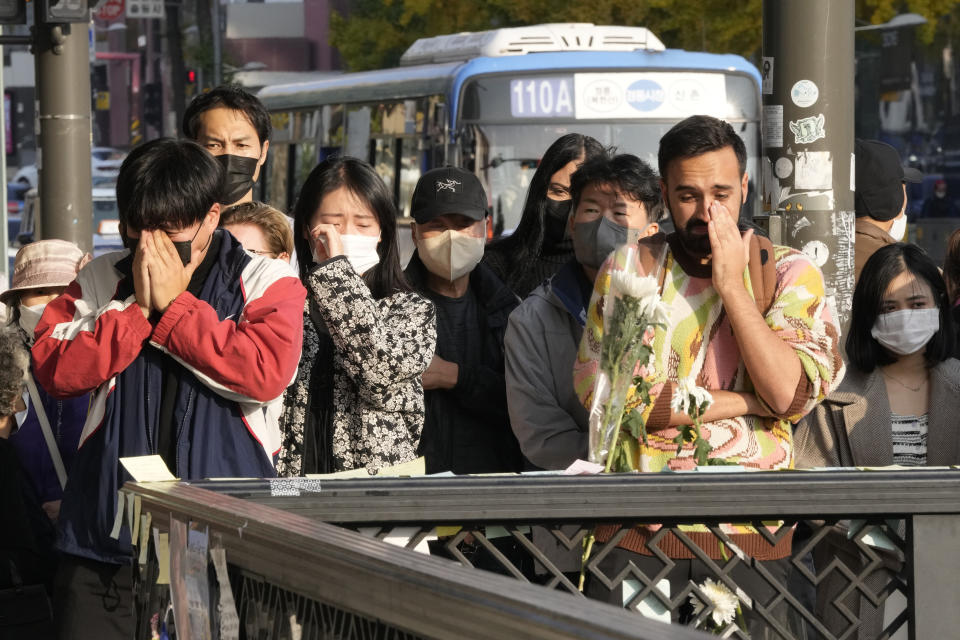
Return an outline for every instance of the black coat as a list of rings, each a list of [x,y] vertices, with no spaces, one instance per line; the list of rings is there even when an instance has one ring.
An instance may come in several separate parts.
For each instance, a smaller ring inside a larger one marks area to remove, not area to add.
[[[451,471],[457,474],[522,471],[522,453],[509,423],[504,372],[504,339],[509,315],[520,301],[491,269],[481,263],[471,272],[469,285],[481,310],[478,326],[468,334],[481,341],[482,362],[477,366],[469,367],[460,364],[458,381],[454,388],[425,391],[426,415],[418,452],[426,458],[427,473]],[[411,284],[427,298],[437,297],[426,285],[426,268],[415,252],[405,272]],[[437,352],[442,354],[449,338],[438,325]]]

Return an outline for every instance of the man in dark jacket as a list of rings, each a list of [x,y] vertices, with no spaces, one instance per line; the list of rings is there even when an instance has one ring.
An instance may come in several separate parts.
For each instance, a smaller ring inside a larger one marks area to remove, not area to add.
[[[879,141],[856,139],[855,144],[855,175],[856,179],[855,204],[855,278],[859,279],[860,273],[870,256],[883,246],[904,240],[906,236],[907,224],[906,210],[907,204],[906,182],[922,182],[922,175],[916,169],[903,167],[898,153],[893,147]]]
[[[486,193],[476,176],[459,168],[448,167],[429,171],[419,179],[412,199],[411,214],[415,221],[412,230],[416,250],[405,272],[412,284],[435,304],[437,321],[437,352],[423,376],[426,411],[419,451],[426,459],[426,472],[478,473],[521,470],[522,457],[509,423],[504,375],[504,335],[509,314],[520,302],[489,268],[481,264],[488,222]]]
[[[620,246],[657,233],[661,204],[659,181],[651,167],[636,157],[628,154],[613,156],[604,154],[584,162],[571,178],[573,209],[569,221],[575,256],[551,279],[533,291],[510,317],[505,339],[509,410],[512,426],[527,460],[542,469],[564,469],[579,458],[587,459],[588,413],[578,400],[573,383],[573,370],[597,271],[610,253]]]
[[[280,445],[279,426],[267,407],[278,400],[295,375],[302,342],[302,308],[307,293],[289,264],[249,254],[228,232],[218,229],[223,170],[217,161],[196,143],[165,138],[145,143],[129,153],[118,174],[117,198],[126,251],[105,254],[85,266],[61,296],[48,304],[37,326],[32,353],[36,380],[56,398],[92,393],[93,398],[61,505],[59,547],[63,553],[54,588],[60,637],[120,638],[133,636],[130,532],[124,528],[116,539],[109,534],[118,510],[117,490],[131,477],[119,464],[119,458],[159,453],[175,476],[184,479],[215,477],[265,477],[275,475],[273,458]]]

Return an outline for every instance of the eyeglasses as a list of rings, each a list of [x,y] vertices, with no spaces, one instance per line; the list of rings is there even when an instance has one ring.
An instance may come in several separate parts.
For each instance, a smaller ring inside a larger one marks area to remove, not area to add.
[[[266,250],[246,249],[251,253],[262,256],[268,256],[272,258],[276,258],[276,254],[272,251]]]

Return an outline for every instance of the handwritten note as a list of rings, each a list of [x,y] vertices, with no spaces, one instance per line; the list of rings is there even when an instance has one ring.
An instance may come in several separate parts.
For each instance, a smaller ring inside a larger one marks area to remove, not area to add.
[[[150,455],[148,456],[126,457],[120,458],[120,462],[131,476],[138,482],[173,481],[178,480],[169,470],[160,455]]]

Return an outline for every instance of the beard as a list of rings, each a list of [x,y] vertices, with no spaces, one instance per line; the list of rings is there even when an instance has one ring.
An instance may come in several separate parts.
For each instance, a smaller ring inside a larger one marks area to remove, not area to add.
[[[684,227],[677,229],[677,236],[687,253],[696,258],[707,258],[712,252],[709,236],[706,232],[707,224],[701,220],[695,219],[690,219]],[[702,233],[695,233],[702,228]]]

